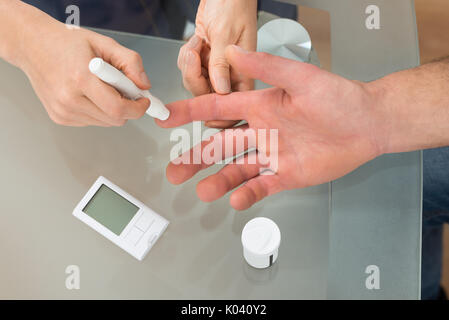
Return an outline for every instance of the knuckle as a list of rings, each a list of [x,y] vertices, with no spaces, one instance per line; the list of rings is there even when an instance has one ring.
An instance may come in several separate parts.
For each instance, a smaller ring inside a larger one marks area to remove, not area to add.
[[[137,51],[130,50],[129,55],[130,60],[135,63],[139,63],[138,64],[142,63],[142,59],[139,53],[135,52]]]
[[[64,88],[58,90],[57,98],[56,99],[58,104],[62,106],[66,106],[71,103],[71,102],[73,99],[73,95],[71,91],[71,90],[66,87],[62,87]]]
[[[149,106],[148,103],[144,102],[142,105],[141,104],[137,110],[137,118],[140,118],[144,116]]]
[[[110,37],[104,36],[105,42],[107,42],[110,46],[114,46],[119,45],[117,41]]]
[[[190,91],[192,91],[191,88],[192,90],[192,85],[194,81],[193,77],[192,77],[189,75],[184,75],[183,78],[183,84],[186,89]]]
[[[217,57],[212,60],[212,64],[214,67],[223,68],[228,68],[229,66],[229,65],[225,57]]]
[[[66,107],[62,107],[57,110],[57,114],[61,120],[66,121],[70,120],[73,114],[71,110],[70,109]]]
[[[191,69],[187,68],[184,70],[182,75],[184,80],[189,81],[187,82],[192,82],[199,79],[203,77],[204,76],[198,76],[198,74]]]
[[[119,120],[117,120],[112,123],[112,126],[116,127],[120,127],[124,126],[127,122],[127,120],[123,119]]]
[[[193,80],[187,79],[183,79],[183,84],[185,89],[190,92],[193,96],[198,96],[210,93],[210,90],[202,87],[202,86],[198,79],[191,79]]]
[[[222,118],[223,114],[223,108],[220,108],[220,103],[221,99],[220,95],[216,94],[215,93],[213,97],[213,101],[211,104],[213,107],[213,116],[215,119],[219,119]]]
[[[115,121],[118,122],[123,120],[125,115],[124,109],[120,106],[113,105],[115,106],[111,106],[108,111],[108,115]]]
[[[68,122],[67,120],[62,118],[62,117],[55,113],[51,112],[50,114],[49,112],[49,117],[55,124],[65,126],[69,123]]]
[[[141,102],[140,102],[133,107],[133,110],[132,115],[129,116],[129,118],[134,119],[139,119],[144,116],[145,113],[148,108],[149,104],[148,102],[143,101]]]
[[[87,81],[87,77],[86,73],[78,70],[73,74],[73,78],[72,81],[73,81],[72,85],[76,86],[75,87],[84,89],[86,86]]]

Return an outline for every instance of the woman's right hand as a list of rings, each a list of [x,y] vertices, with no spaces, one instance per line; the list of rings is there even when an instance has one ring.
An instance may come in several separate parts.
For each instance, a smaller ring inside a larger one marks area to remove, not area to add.
[[[201,0],[196,19],[196,34],[181,48],[178,59],[178,67],[182,73],[184,85],[194,96],[198,96],[214,92],[221,94],[228,94],[233,91],[247,91],[254,89],[254,81],[236,72],[230,66],[225,56],[225,50],[228,45],[237,45],[249,51],[255,51],[257,46],[257,0]],[[208,121],[207,126],[220,128],[234,126],[239,121]]]
[[[91,59],[95,57],[100,57],[122,71],[141,89],[149,89],[151,84],[144,70],[142,60],[139,54],[122,46],[112,39],[94,32],[80,28],[72,29],[41,12],[33,8],[34,12],[33,22],[28,26],[23,26],[22,39],[22,48],[20,57],[15,64],[21,68],[27,75],[36,93],[43,104],[50,118],[57,124],[69,126],[123,126],[128,119],[136,119],[142,117],[148,108],[150,103],[148,99],[142,99],[135,101],[124,98],[117,90],[103,82],[90,73],[88,66]]]

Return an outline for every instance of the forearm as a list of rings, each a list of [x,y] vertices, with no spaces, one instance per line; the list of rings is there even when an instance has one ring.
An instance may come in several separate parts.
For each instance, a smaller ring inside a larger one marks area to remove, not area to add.
[[[449,57],[440,61],[431,63],[412,69],[395,73],[366,85],[374,94],[378,111],[382,113],[381,117],[385,121],[379,124],[379,133],[383,138],[382,153],[404,152],[445,146],[449,146]]]
[[[34,34],[39,33],[45,37],[45,31],[40,29],[40,26],[56,24],[59,23],[43,12],[32,6],[24,3],[18,0],[0,0],[0,57],[10,63],[20,67],[24,60],[26,54],[34,41],[39,41],[39,39],[35,39]]]

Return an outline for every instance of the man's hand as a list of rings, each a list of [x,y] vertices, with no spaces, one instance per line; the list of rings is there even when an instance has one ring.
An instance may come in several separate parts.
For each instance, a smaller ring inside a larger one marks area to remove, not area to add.
[[[58,124],[70,126],[120,126],[125,124],[128,119],[135,119],[143,116],[150,103],[148,99],[133,101],[124,98],[112,87],[104,83],[89,72],[88,66],[91,59],[95,57],[100,57],[124,72],[140,89],[150,89],[150,83],[144,71],[141,57],[136,53],[120,45],[112,39],[84,29],[70,29],[33,7],[17,2],[8,2],[12,6],[16,6],[16,12],[22,18],[14,18],[18,21],[28,21],[18,26],[22,29],[17,32],[20,38],[12,51],[16,52],[15,58],[10,60],[24,71],[30,80],[36,93],[44,105],[51,119]],[[13,29],[14,22],[9,26]]]
[[[239,129],[278,129],[278,169],[274,175],[260,175],[262,164],[241,164],[235,163],[227,165],[216,174],[210,176],[200,182],[197,187],[197,193],[200,199],[209,202],[220,198],[233,189],[237,188],[231,196],[230,203],[236,210],[244,210],[266,197],[283,190],[302,188],[327,182],[343,176],[370,160],[382,154],[387,123],[375,103],[374,94],[366,84],[348,80],[322,70],[314,66],[262,53],[249,53],[235,46],[229,46],[226,52],[227,60],[234,71],[248,78],[258,79],[277,87],[267,90],[233,93],[226,96],[212,94],[174,103],[168,106],[172,113],[168,121],[156,121],[159,125],[166,128],[179,126],[197,120],[225,120],[244,119],[249,123]],[[171,183],[181,184],[209,165],[205,163],[199,164],[174,164],[174,161],[167,166],[167,178]],[[257,141],[257,150],[266,152],[267,141]],[[204,147],[219,140],[215,138],[203,143]]]
[[[238,73],[229,66],[225,56],[225,50],[228,45],[236,44],[249,51],[255,51],[257,44],[257,0],[202,0],[198,10],[196,22],[196,35],[192,37],[188,43],[181,48],[178,60],[178,67],[182,71],[184,86],[195,96],[211,93],[227,94],[233,91],[245,91],[253,89],[254,85],[252,79]],[[212,121],[205,124],[212,127],[231,127],[235,122]]]

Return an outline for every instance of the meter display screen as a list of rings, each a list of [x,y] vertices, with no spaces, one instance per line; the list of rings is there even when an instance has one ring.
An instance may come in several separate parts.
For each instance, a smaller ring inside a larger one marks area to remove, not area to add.
[[[139,208],[117,193],[105,185],[103,184],[84,208],[83,211],[85,213],[107,228],[115,234],[120,235],[121,233],[139,210]]]

